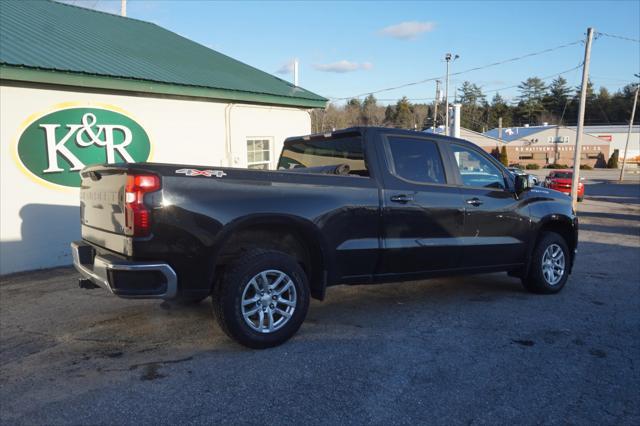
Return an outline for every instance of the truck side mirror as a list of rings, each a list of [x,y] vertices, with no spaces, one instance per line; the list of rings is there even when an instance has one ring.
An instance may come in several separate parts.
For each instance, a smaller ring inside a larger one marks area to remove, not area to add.
[[[516,194],[521,194],[521,193],[534,187],[535,185],[535,181],[532,175],[526,174],[516,174],[515,177],[515,190]]]

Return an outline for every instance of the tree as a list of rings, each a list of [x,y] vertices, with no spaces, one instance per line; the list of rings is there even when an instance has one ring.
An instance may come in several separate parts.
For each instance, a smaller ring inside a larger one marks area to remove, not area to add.
[[[613,153],[607,163],[607,168],[611,168],[616,169],[618,168],[619,152],[619,149],[615,149]]]
[[[395,118],[395,109],[392,105],[388,105],[385,110],[384,117],[384,122],[386,126],[393,126]]]
[[[493,150],[492,148],[491,154],[495,159],[500,160],[501,152],[500,154],[500,149],[496,144],[496,146]]]
[[[352,126],[356,126],[361,124],[362,114],[362,106],[359,99],[349,99],[344,109],[344,116],[346,123],[346,127]]]
[[[411,105],[407,97],[404,97],[398,101],[395,107],[394,122],[395,127],[409,129],[414,127],[413,115]]]
[[[561,75],[551,82],[548,88],[548,92],[543,99],[543,104],[548,111],[556,118],[558,124],[563,124],[559,122],[563,117],[568,102],[571,94],[571,90],[567,85],[567,81]]]
[[[481,106],[486,102],[486,98],[482,91],[480,87],[468,81],[464,81],[461,88],[458,89],[459,95],[460,95],[459,100],[460,103],[467,106]]]
[[[611,101],[611,96],[609,92],[605,87],[601,87],[593,103],[594,105],[590,114],[591,121],[595,123],[610,123],[609,115],[607,112],[609,109]]]
[[[432,123],[430,123],[428,119],[430,114],[431,109],[429,105],[425,104],[413,104],[412,107],[413,119],[413,123],[416,125],[418,130],[422,130],[425,128],[431,127]]]
[[[512,126],[513,122],[512,115],[512,110],[499,93],[496,93],[493,98],[488,108],[487,119],[487,124],[489,128],[494,128],[498,127],[499,123],[499,118],[503,118],[502,123],[504,128]]]
[[[364,125],[371,126],[378,126],[382,124],[384,120],[384,112],[383,108],[377,105],[377,101],[375,97],[371,94],[365,98],[362,104],[361,109],[361,114],[362,116],[361,121]]]
[[[500,152],[500,161],[503,165],[508,166],[509,164],[508,157],[507,153],[506,146],[503,145]]]
[[[544,97],[546,88],[544,83],[539,77],[531,77],[521,83],[518,87],[520,94],[518,97],[519,102],[518,106],[520,110],[520,117],[526,119],[529,125],[537,122],[538,114],[545,110],[542,101]]]
[[[557,122],[562,116],[562,125],[575,125],[577,120],[578,106],[578,96],[570,91],[564,79],[559,77],[552,81],[545,93],[544,85],[540,79],[533,77],[522,82],[516,106],[506,101],[499,93],[495,94],[489,104],[479,86],[469,81],[463,83],[456,93],[462,103],[461,126],[477,131],[483,131],[487,128],[496,128],[501,117],[504,129],[518,124],[546,121]],[[417,126],[424,128],[431,127],[433,122],[433,106],[425,104],[412,104],[405,97],[394,105],[380,106],[373,95],[369,95],[362,101],[353,98],[341,106],[331,103],[324,110],[320,109],[311,111],[312,132],[320,132],[357,125],[380,125],[392,127],[413,128]],[[594,88],[590,81],[587,90],[587,107],[585,121],[589,123],[602,124],[628,124],[635,91],[635,84],[630,84],[612,94],[604,87]],[[640,114],[636,114],[634,125],[640,123]],[[443,108],[439,108],[441,118],[444,113]],[[540,93],[544,94],[541,102]],[[606,158],[601,162],[606,165]]]
[[[482,131],[487,119],[486,97],[482,92],[479,86],[466,80],[458,90],[459,96],[459,101],[462,105],[461,126],[476,131]]]

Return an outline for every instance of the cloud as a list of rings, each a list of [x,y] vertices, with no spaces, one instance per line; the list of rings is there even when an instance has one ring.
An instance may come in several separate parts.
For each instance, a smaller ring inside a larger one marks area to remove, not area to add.
[[[394,25],[388,26],[380,30],[380,34],[395,38],[408,40],[417,38],[417,36],[425,32],[432,32],[435,28],[435,23],[429,22],[407,21]]]
[[[319,71],[327,72],[342,73],[352,72],[360,70],[368,70],[372,68],[373,64],[369,62],[364,62],[360,63],[356,62],[352,62],[347,60],[342,60],[337,62],[325,64],[314,64],[313,68]]]
[[[287,75],[292,74],[294,69],[294,61],[293,59],[288,61],[281,65],[281,66],[277,71],[276,69],[276,74]]]

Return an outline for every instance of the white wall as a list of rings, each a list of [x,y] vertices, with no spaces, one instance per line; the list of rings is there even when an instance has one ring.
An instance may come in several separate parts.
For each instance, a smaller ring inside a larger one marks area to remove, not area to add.
[[[229,123],[232,157],[231,161],[232,167],[247,167],[247,138],[253,138],[258,139],[265,138],[273,141],[271,148],[271,169],[275,169],[285,139],[290,136],[309,134],[311,130],[310,116],[306,110],[293,110],[289,108],[237,104],[229,107]]]
[[[611,136],[610,149],[611,154],[618,148],[620,159],[624,158],[625,147],[627,139],[627,131],[623,132],[590,132],[589,134],[596,136]],[[632,132],[629,141],[627,156],[630,159],[640,155],[640,132]]]
[[[17,139],[27,120],[34,120],[34,114],[41,116],[56,109],[57,105],[70,103],[85,106],[107,104],[123,110],[143,127],[151,139],[152,151],[150,161],[215,166],[246,167],[246,138],[254,136],[272,139],[271,167],[275,165],[285,137],[309,133],[311,126],[309,113],[302,109],[187,100],[74,92],[25,87],[0,86],[0,274],[71,264],[68,242],[80,238],[79,213],[79,189],[46,185],[29,175],[20,167],[15,155]]]

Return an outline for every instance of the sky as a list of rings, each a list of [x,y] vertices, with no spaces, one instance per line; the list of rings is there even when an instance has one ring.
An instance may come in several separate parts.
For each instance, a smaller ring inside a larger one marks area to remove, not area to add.
[[[613,92],[634,80],[634,74],[640,71],[640,1],[450,1],[394,2],[372,1],[340,2],[318,1],[294,2],[249,1],[221,2],[213,1],[127,0],[127,13],[130,17],[155,23],[206,46],[281,78],[292,81],[290,70],[293,58],[298,58],[300,65],[300,86],[331,99],[347,98],[405,84],[444,76],[445,70],[444,56],[448,51],[460,57],[450,65],[452,73],[466,70],[583,40],[588,27],[594,27],[597,32],[636,39],[632,41],[601,35],[597,36],[592,48],[591,79],[596,88],[603,86]],[[548,77],[547,83],[561,71],[572,87],[580,84],[581,69],[574,69],[583,62],[584,42],[535,56],[450,77],[450,96],[466,79],[479,85],[491,100],[496,91],[511,101],[518,95],[515,86],[529,76]],[[391,103],[404,96],[417,102],[431,102],[435,94],[435,81],[431,81],[375,94],[382,104]],[[119,14],[120,0],[63,0],[67,3]]]

